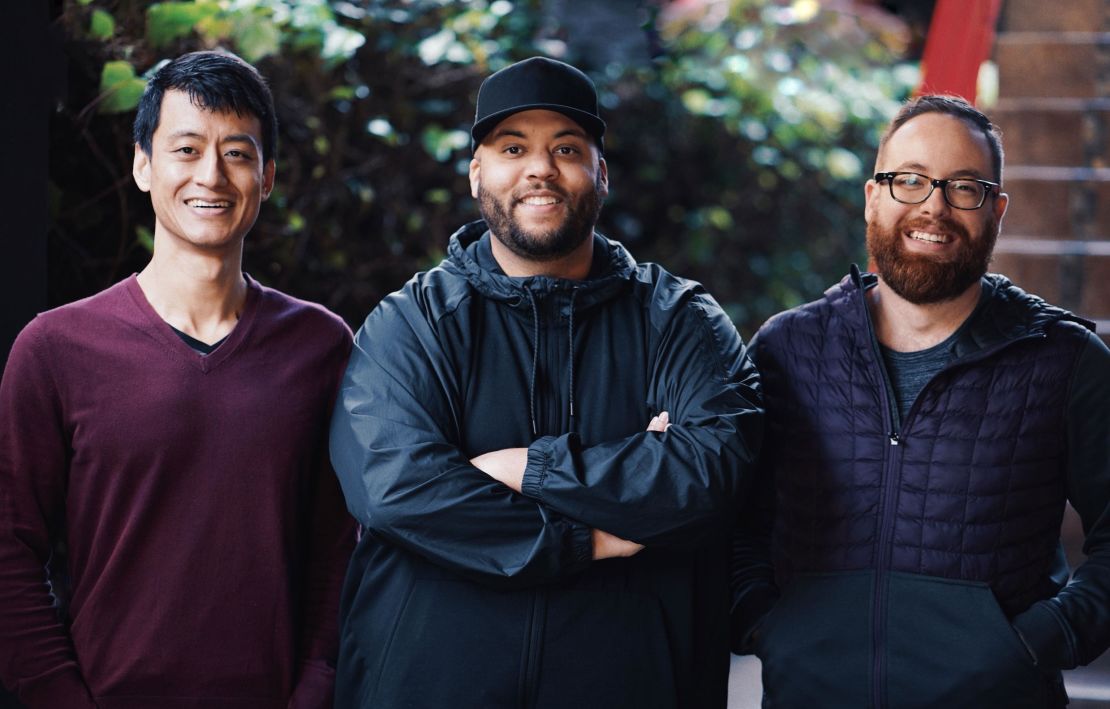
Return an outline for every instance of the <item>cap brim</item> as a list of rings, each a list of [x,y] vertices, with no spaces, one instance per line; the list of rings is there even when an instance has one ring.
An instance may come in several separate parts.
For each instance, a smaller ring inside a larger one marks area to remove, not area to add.
[[[605,122],[593,114],[574,108],[559,104],[536,103],[517,106],[489,115],[474,124],[471,131],[472,139],[472,146],[475,150],[490,132],[501,122],[512,115],[526,110],[548,110],[560,113],[575,121],[595,140],[599,148],[603,146],[603,138],[606,127]]]

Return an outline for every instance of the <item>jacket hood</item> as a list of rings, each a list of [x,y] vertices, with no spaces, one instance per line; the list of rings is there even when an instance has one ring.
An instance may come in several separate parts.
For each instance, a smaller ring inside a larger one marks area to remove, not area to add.
[[[593,273],[590,278],[580,281],[542,276],[515,278],[498,271],[489,270],[479,263],[474,253],[474,245],[489,233],[486,223],[482,220],[477,220],[462,227],[451,236],[448,248],[448,257],[444,265],[456,270],[476,290],[490,299],[516,304],[529,296],[541,296],[557,291],[575,291],[575,301],[577,309],[584,309],[607,300],[619,291],[634,276],[636,262],[622,244],[594,232],[594,260]]]
[[[981,278],[986,302],[972,315],[974,319],[956,344],[954,353],[957,358],[977,351],[990,349],[1022,337],[1043,336],[1052,324],[1062,321],[1071,321],[1094,331],[1094,323],[1048,303],[1038,296],[1028,293],[1000,274],[988,273]],[[833,301],[865,291],[878,281],[877,274],[862,271],[853,264],[849,275],[825,293],[826,299]]]

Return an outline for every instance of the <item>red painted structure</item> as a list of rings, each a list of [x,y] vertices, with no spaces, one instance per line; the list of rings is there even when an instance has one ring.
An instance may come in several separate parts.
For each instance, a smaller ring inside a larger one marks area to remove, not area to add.
[[[933,93],[955,94],[975,103],[977,79],[980,66],[990,55],[994,41],[996,24],[1002,0],[937,0],[928,32],[922,61],[924,73],[916,94]]]

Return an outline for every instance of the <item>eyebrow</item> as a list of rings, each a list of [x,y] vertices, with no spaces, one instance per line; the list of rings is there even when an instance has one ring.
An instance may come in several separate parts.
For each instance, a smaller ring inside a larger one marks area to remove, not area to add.
[[[246,143],[251,145],[256,149],[261,149],[258,140],[251,134],[238,133],[226,136],[220,141],[222,144],[231,143]],[[168,139],[175,140],[185,138],[200,140],[205,140],[205,136],[197,132],[186,129],[173,132],[169,134]]]

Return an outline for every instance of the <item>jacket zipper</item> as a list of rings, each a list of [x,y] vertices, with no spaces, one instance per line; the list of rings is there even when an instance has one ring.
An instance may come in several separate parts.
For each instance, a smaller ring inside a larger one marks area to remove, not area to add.
[[[522,709],[530,709],[536,705],[538,697],[538,680],[541,657],[542,640],[546,614],[547,598],[546,591],[541,588],[533,592],[531,607],[525,634],[525,645],[523,651],[519,698],[519,704]]]
[[[872,702],[874,709],[884,709],[885,664],[883,658],[885,647],[887,587],[893,549],[892,542],[894,528],[896,499],[899,486],[894,483],[900,479],[903,436],[907,422],[913,418],[922,395],[940,375],[956,367],[983,360],[1010,346],[1025,340],[1043,338],[1043,333],[1027,334],[1001,343],[991,348],[977,352],[971,356],[949,362],[922,386],[904,419],[895,424],[890,393],[890,385],[866,302],[866,291],[861,282],[857,282],[860,300],[871,343],[872,352],[882,381],[883,423],[887,431],[888,447],[884,457],[883,490],[880,514],[880,539],[876,552],[878,560],[874,582],[872,621],[873,632],[872,637]]]
[[[531,608],[525,634],[519,697],[521,709],[530,709],[535,706],[538,698],[540,668],[547,607],[547,591],[538,587],[533,593]],[[562,389],[558,376],[559,369],[549,364],[559,361],[564,352],[559,343],[560,338],[541,322],[538,332],[544,343],[536,343],[537,350],[544,353],[540,360],[542,379],[546,386],[539,387],[545,403],[536,408],[543,413],[543,419],[537,422],[538,435],[548,435],[553,429],[560,430],[559,422],[563,421],[563,405],[559,393]],[[558,319],[558,297],[554,294],[550,294],[540,302],[541,306],[538,311],[542,317]]]

